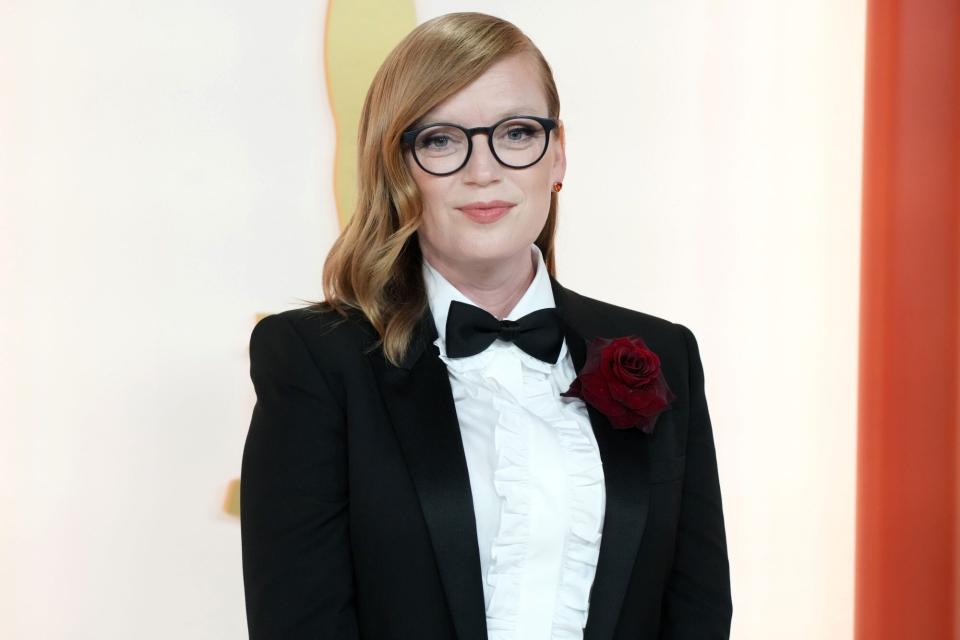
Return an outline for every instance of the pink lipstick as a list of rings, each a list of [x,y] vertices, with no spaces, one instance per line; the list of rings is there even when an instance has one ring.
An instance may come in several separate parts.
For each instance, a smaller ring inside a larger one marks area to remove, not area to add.
[[[515,204],[507,201],[496,200],[485,202],[473,202],[457,208],[461,211],[469,218],[475,222],[485,224],[494,222],[506,215]]]

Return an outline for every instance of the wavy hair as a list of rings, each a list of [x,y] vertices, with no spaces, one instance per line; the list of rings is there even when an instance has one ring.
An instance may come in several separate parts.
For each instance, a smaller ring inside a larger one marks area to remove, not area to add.
[[[403,159],[401,133],[438,105],[476,79],[501,58],[521,52],[533,57],[547,102],[550,117],[559,118],[559,98],[552,72],[541,52],[523,32],[506,20],[477,12],[459,12],[439,16],[416,27],[391,51],[374,77],[364,100],[358,128],[358,197],[355,210],[331,248],[322,271],[324,301],[310,303],[311,311],[335,311],[346,320],[350,309],[360,311],[376,330],[387,360],[397,366],[408,350],[420,317],[427,311],[428,303],[422,276],[422,256],[416,234],[422,219],[421,195]],[[554,242],[557,223],[557,194],[552,192],[547,221],[535,242],[543,254],[549,274],[555,276]]]

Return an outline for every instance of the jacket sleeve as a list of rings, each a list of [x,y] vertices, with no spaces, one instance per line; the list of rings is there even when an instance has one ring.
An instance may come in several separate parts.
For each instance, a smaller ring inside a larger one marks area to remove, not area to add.
[[[674,560],[662,603],[660,640],[720,640],[729,638],[732,610],[729,568],[717,464],[712,428],[704,391],[704,375],[697,342],[692,332],[682,324],[678,326],[686,343],[688,356],[690,413],[686,449],[686,463]]]
[[[258,321],[250,337],[250,374],[257,395],[243,452],[240,485],[240,511],[243,575],[248,629],[250,640],[355,640],[358,636],[348,524],[346,425],[344,411],[334,396],[293,323],[284,314],[275,314]]]

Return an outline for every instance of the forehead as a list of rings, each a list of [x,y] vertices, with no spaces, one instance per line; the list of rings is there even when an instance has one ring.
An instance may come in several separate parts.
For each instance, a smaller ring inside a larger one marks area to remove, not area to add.
[[[533,115],[548,116],[546,100],[537,68],[528,55],[517,54],[498,61],[479,77],[455,94],[429,111],[417,123],[445,121],[471,126],[483,126],[510,115]]]

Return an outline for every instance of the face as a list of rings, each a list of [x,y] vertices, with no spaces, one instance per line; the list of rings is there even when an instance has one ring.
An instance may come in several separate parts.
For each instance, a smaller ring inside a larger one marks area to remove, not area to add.
[[[492,154],[483,133],[472,138],[472,152],[466,165],[452,175],[438,176],[426,172],[417,165],[411,151],[405,150],[405,161],[422,195],[423,219],[418,233],[423,254],[433,265],[444,264],[461,269],[486,269],[498,264],[516,263],[520,255],[528,260],[530,246],[542,230],[548,214],[553,182],[562,182],[565,170],[563,128],[559,126],[551,132],[546,154],[535,164],[520,170],[501,165]],[[546,101],[534,62],[527,55],[518,54],[499,61],[473,82],[431,111],[420,121],[424,124],[447,121],[466,127],[489,126],[509,115],[529,115],[549,117]],[[512,203],[506,214],[492,222],[473,218],[460,209],[475,202],[488,203],[492,201]]]

